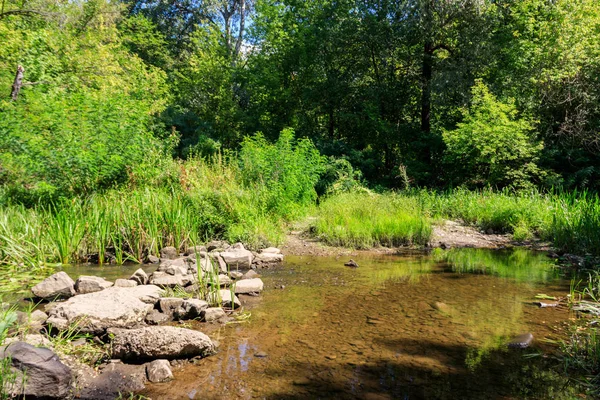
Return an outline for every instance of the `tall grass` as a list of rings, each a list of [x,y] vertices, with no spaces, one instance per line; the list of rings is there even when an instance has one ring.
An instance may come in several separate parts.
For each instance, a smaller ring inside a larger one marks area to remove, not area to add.
[[[376,245],[395,246],[412,244],[421,245],[428,244],[432,231],[431,223],[424,215],[417,198],[413,198],[391,193],[386,195],[370,194],[352,194],[348,193],[338,195],[327,199],[319,207],[317,220],[314,226],[315,233],[324,241],[332,245],[359,248],[368,248]]]

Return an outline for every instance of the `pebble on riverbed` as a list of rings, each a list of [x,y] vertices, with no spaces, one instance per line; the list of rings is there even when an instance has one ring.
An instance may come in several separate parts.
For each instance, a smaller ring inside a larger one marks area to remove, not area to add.
[[[529,347],[533,341],[534,337],[533,334],[529,333],[525,333],[519,335],[515,337],[506,344],[510,348],[523,349]]]

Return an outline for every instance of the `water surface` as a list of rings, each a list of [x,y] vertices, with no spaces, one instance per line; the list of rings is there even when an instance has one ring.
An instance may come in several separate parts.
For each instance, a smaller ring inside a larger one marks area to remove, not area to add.
[[[544,254],[519,249],[505,252],[465,249],[427,255],[389,256],[366,256],[355,258],[361,267],[354,269],[342,266],[346,259],[322,257],[287,257],[283,266],[261,271],[266,288],[261,297],[244,297],[245,308],[251,315],[248,323],[211,327],[194,321],[186,325],[204,331],[221,344],[217,355],[175,370],[175,382],[150,385],[144,394],[154,399],[177,399],[264,398],[271,399],[314,398],[414,399],[425,398],[547,398],[550,389],[557,384],[555,374],[548,370],[542,356],[526,358],[525,353],[551,354],[556,349],[543,340],[561,337],[557,327],[569,317],[567,309],[540,309],[532,304],[537,293],[563,296],[568,290],[568,283],[559,279],[558,274]],[[530,331],[536,338],[533,350],[508,350],[505,345],[510,336]],[[266,357],[256,357],[257,353],[266,353]]]

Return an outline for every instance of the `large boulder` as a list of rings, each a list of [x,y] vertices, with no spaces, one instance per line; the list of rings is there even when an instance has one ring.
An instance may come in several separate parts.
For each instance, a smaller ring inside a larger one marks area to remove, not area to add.
[[[52,275],[33,287],[32,291],[35,296],[43,299],[50,300],[57,298],[68,298],[75,295],[75,291],[74,287],[75,283],[65,272],[62,271]]]
[[[94,276],[80,276],[75,283],[75,289],[78,294],[84,294],[96,292],[103,290],[109,287],[113,286],[113,283],[106,280],[102,278]]]
[[[264,287],[263,281],[259,278],[255,278],[253,279],[243,279],[236,282],[235,287],[235,294],[239,294],[258,293],[262,291]]]
[[[230,268],[248,268],[252,265],[253,257],[253,253],[245,249],[241,243],[237,243],[225,252],[221,252],[220,255]]]
[[[16,380],[12,386],[7,391],[12,395],[20,395],[28,399],[32,398],[55,399],[63,399],[68,397],[71,385],[72,375],[70,369],[60,361],[54,352],[46,348],[36,347],[24,342],[14,342],[0,351],[0,358],[10,357],[12,366],[11,370],[16,374]]]
[[[198,356],[205,357],[214,353],[215,347],[209,337],[201,332],[193,330],[168,326],[153,326],[136,329],[126,329],[112,328],[107,331],[112,338],[112,356],[116,358],[137,360],[146,359],[171,359],[190,358]]]
[[[123,328],[136,326],[143,322],[146,315],[153,307],[162,292],[159,287],[149,285],[130,288],[112,287],[99,292],[92,293],[76,296],[50,310],[47,323],[61,330],[65,330],[72,324],[76,323],[79,330],[84,333],[102,334],[107,329],[111,327],[118,327]]]

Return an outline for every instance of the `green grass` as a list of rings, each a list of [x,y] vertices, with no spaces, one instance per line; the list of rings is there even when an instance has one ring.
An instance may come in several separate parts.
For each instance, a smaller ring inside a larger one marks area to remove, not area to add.
[[[318,207],[318,215],[314,228],[315,234],[323,241],[332,245],[359,248],[368,248],[378,245],[390,246],[411,245],[424,245],[428,243],[432,232],[431,222],[425,217],[417,199],[396,194],[390,193],[385,195],[371,194],[342,194],[328,198]]]

